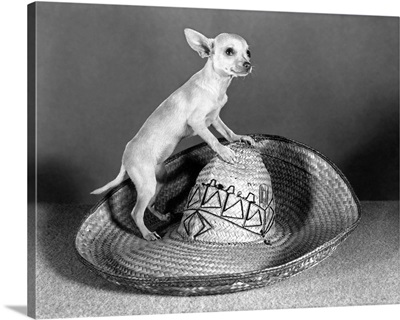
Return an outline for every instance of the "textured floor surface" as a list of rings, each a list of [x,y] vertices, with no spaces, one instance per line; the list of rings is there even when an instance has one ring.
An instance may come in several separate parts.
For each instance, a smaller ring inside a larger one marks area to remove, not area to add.
[[[73,249],[75,233],[90,207],[83,205],[38,204],[37,238],[38,242],[36,266],[36,296],[37,318],[56,318],[90,316],[103,316],[174,313],[247,310],[281,308],[334,306],[400,303],[399,275],[399,202],[362,202],[362,218],[360,224],[345,242],[327,259],[316,266],[282,282],[260,289],[231,294],[199,297],[173,297],[136,294],[123,289],[90,272],[77,258]]]

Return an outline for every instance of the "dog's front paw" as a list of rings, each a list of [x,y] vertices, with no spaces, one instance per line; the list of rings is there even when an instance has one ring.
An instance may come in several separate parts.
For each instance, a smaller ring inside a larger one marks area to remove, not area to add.
[[[223,145],[222,145],[218,148],[217,152],[220,157],[226,162],[230,163],[234,163],[236,157],[235,152],[228,147]]]

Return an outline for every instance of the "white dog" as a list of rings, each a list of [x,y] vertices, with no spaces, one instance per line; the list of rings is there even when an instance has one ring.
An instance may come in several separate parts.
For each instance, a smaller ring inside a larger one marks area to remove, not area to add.
[[[235,153],[228,147],[221,144],[208,128],[211,124],[225,138],[231,142],[241,140],[254,144],[253,138],[247,136],[237,135],[223,123],[219,115],[221,109],[228,100],[226,93],[228,87],[234,77],[245,76],[251,72],[250,53],[248,45],[244,39],[238,35],[223,33],[219,35],[214,39],[210,39],[192,29],[184,29],[185,34],[188,44],[203,58],[208,58],[205,66],[165,100],[160,105],[150,116],[132,140],[128,142],[123,155],[121,168],[117,177],[106,185],[92,192],[92,194],[100,194],[116,186],[129,177],[133,182],[137,191],[137,199],[131,215],[146,241],[160,239],[156,232],[150,232],[145,225],[143,219],[144,213],[147,208],[160,219],[165,220],[170,216],[161,214],[154,209],[155,198],[165,181],[166,173],[164,162],[173,152],[179,142],[184,138],[189,136],[198,135],[224,160],[228,162],[234,162]]]

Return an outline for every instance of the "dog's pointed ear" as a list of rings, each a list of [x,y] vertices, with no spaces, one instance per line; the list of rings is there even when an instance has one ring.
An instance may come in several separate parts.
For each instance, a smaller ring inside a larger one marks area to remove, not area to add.
[[[190,47],[200,55],[200,57],[205,58],[209,57],[211,55],[213,44],[213,39],[210,39],[206,37],[200,33],[194,30],[187,28],[184,31],[186,39]]]

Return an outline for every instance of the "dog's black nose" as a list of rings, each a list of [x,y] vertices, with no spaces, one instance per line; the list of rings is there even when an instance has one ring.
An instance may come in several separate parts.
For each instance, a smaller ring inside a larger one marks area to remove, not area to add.
[[[246,70],[247,71],[249,71],[251,68],[251,64],[249,62],[245,62],[244,61],[243,66]]]

